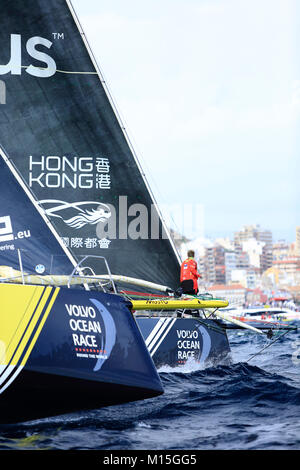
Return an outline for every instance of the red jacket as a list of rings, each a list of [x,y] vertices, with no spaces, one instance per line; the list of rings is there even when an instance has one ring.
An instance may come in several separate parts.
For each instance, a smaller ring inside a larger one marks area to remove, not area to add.
[[[185,280],[193,280],[194,290],[197,291],[198,289],[198,278],[202,276],[197,272],[197,265],[196,261],[192,258],[187,258],[182,264],[181,266],[180,281],[181,282]]]

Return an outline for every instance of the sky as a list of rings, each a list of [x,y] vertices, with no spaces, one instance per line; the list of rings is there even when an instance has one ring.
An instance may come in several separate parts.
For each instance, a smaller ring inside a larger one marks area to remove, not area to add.
[[[104,76],[156,199],[166,217],[171,213],[172,225],[188,237],[230,237],[245,224],[258,224],[264,229],[273,231],[273,240],[284,239],[290,242],[295,241],[295,227],[300,224],[300,144],[299,133],[300,111],[300,61],[298,52],[300,7],[298,0],[71,0]]]

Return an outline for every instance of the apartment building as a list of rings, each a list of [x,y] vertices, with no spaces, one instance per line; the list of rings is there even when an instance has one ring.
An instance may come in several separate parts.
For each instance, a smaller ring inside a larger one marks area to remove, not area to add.
[[[259,256],[259,261],[255,262],[254,266],[258,267],[257,265],[259,262],[259,267],[262,274],[266,269],[272,266],[273,259],[273,255],[272,251],[273,247],[273,241],[272,232],[269,230],[264,230],[258,225],[245,225],[242,229],[234,234],[234,241],[236,249],[240,246],[245,251],[250,250],[252,253],[252,257],[254,257],[254,253],[256,250],[256,257]],[[249,241],[256,240],[256,247],[254,247],[255,243]]]

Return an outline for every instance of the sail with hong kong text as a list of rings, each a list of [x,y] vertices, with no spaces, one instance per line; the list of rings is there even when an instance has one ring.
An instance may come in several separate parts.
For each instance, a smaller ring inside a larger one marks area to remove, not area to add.
[[[0,107],[0,142],[7,156],[13,162],[36,199],[39,206],[56,230],[63,244],[77,261],[87,255],[102,255],[107,259],[112,273],[164,284],[174,289],[179,286],[179,258],[173,243],[134,151],[70,1],[66,0],[16,0],[0,2],[5,8],[5,14],[0,17],[0,79],[6,88],[6,105]],[[90,263],[94,272],[103,272],[103,266],[98,266],[99,260],[91,259]]]

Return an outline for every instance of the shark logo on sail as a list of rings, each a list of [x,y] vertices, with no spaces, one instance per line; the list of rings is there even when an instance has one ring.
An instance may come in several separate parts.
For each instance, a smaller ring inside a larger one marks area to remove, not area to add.
[[[88,224],[94,225],[100,222],[106,222],[111,216],[111,211],[109,205],[94,201],[84,201],[72,203],[62,201],[49,199],[51,200],[41,200],[37,203],[43,206],[44,205],[50,205],[50,207],[44,209],[46,215],[52,217],[57,217],[61,219],[72,228],[79,229]],[[61,214],[65,212],[69,212],[71,211],[75,212],[75,214],[68,218],[64,218]]]
[[[22,63],[22,55],[21,51],[22,43],[22,38],[20,34],[11,34],[10,43],[11,41],[11,56],[9,61],[6,65],[0,64],[0,75],[4,75],[10,73],[13,75],[22,75],[22,69],[25,69],[25,72],[35,77],[46,78],[53,76],[57,70],[55,61],[50,55],[37,49],[37,47],[43,47],[47,49],[50,49],[53,43],[48,39],[38,36],[31,37],[26,43],[26,49],[28,56],[43,63],[43,66],[37,67],[27,62],[25,66]]]

